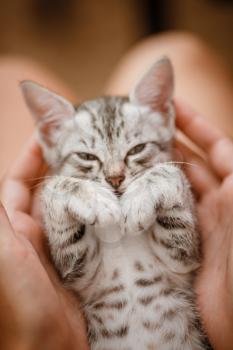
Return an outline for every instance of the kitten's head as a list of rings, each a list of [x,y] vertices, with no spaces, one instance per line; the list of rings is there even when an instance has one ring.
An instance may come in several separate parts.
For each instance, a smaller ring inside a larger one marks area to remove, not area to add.
[[[169,160],[171,156],[171,144],[174,132],[174,109],[172,101],[173,85],[173,72],[171,64],[168,58],[163,58],[152,66],[150,70],[141,78],[128,97],[103,97],[84,102],[75,108],[71,103],[54,93],[30,81],[22,81],[21,86],[25,100],[36,120],[38,128],[39,141],[42,147],[45,158],[55,173],[73,177],[89,178],[109,186],[117,192],[123,192],[131,181],[157,163]]]

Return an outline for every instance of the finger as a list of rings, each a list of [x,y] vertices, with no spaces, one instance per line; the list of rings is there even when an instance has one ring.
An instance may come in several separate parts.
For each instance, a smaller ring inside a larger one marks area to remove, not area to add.
[[[12,227],[9,220],[5,209],[1,202],[0,203],[0,246],[3,247],[3,245],[11,242],[15,237],[15,235]]]
[[[7,208],[8,214],[11,220],[12,220],[12,215],[13,217],[15,211],[29,212],[30,211],[31,201],[31,197],[29,188],[23,183],[17,180],[11,179],[10,178],[5,180],[2,186],[1,193],[1,197],[5,207]]]
[[[42,151],[36,139],[34,134],[24,148],[22,154],[15,163],[10,170],[8,176],[13,179],[21,181],[26,181],[33,180],[40,176],[41,172],[45,165],[45,162],[43,158]]]
[[[233,172],[233,144],[229,138],[225,136],[223,132],[208,123],[205,119],[200,116],[187,105],[180,101],[176,101],[177,120],[177,124],[178,128],[196,144],[207,153],[210,163],[217,175],[223,178]]]
[[[41,175],[45,168],[45,163],[43,159],[41,150],[34,136],[33,136],[26,146],[22,154],[12,167],[10,171],[2,185],[1,194],[2,199],[4,203],[8,210],[10,216],[13,211],[17,210],[25,212],[29,212],[31,204],[31,191],[34,187],[33,183],[37,182],[37,178]]]
[[[179,141],[176,141],[176,149],[181,153],[183,158],[185,171],[187,175],[190,180],[192,187],[199,197],[200,196],[216,188],[220,185],[220,181],[211,170],[206,163],[201,157],[196,154],[185,145]]]
[[[42,229],[38,223],[32,218],[28,215],[24,213],[17,211],[14,214],[14,215],[13,219],[11,223],[15,233],[17,237],[22,237],[26,238],[26,241],[31,243],[31,244],[37,253],[40,257],[44,254],[45,242],[45,237],[43,234]]]
[[[31,243],[40,258],[45,255],[45,238],[43,234],[40,226],[28,215],[21,212],[16,211],[12,219],[12,222],[10,222],[8,216],[4,207],[0,201],[0,245],[1,249],[5,246],[10,251],[13,243],[16,239],[20,237],[24,237],[26,241]],[[0,256],[4,254],[2,249],[0,255]]]
[[[23,244],[27,250],[29,247],[30,251],[35,251],[39,257],[44,263],[48,260],[44,235],[43,235],[40,227],[27,215],[23,213],[19,212],[15,212],[13,223],[10,222],[6,211],[4,207],[0,201],[0,257],[1,267],[5,266],[3,262],[7,260],[7,268],[9,271],[9,262],[13,267],[17,261],[17,257],[13,253],[13,257],[8,254],[12,254],[12,251],[16,245],[18,245],[21,240]],[[29,242],[30,246],[27,246]],[[32,246],[34,250],[31,250]],[[9,256],[11,257],[9,261]]]
[[[224,136],[213,144],[213,145],[210,151],[209,157],[211,161],[212,166],[215,170],[219,177],[224,178],[233,173],[233,145],[232,141],[228,138]]]
[[[31,216],[38,222],[40,223],[43,222],[42,216],[41,199],[41,186],[38,186],[34,192],[33,195],[31,203],[30,212]]]
[[[176,114],[177,112],[176,121],[177,125],[182,131],[186,135],[196,144],[205,151],[208,152],[215,142],[222,138],[223,133],[216,128],[211,125],[196,112],[186,104],[180,101],[181,100],[176,100]]]

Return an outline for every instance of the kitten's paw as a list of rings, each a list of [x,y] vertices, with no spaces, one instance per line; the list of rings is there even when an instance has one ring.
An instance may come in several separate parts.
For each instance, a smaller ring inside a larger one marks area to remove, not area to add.
[[[123,234],[120,224],[122,216],[120,205],[118,198],[109,190],[103,188],[100,192],[99,190],[96,197],[96,212],[95,229],[95,233],[99,239],[103,242],[108,243],[115,243],[121,240]]]
[[[117,199],[115,195],[109,190],[105,188],[99,184],[90,182],[86,182],[81,188],[81,185],[76,193],[71,195],[68,204],[68,210],[73,217],[77,218],[77,220],[87,225],[97,225],[106,226],[112,223],[116,223],[120,221],[121,212],[119,204]]]
[[[144,186],[140,186],[140,188],[135,186],[135,189],[125,193],[122,197],[121,202],[123,216],[122,225],[122,229],[125,234],[136,235],[141,233],[145,231],[152,226],[155,221],[156,216],[155,215],[156,213],[153,198],[148,188]]]
[[[120,223],[121,215],[121,211],[118,199],[117,198],[113,193],[108,190],[103,189],[97,193],[96,196],[96,206],[95,210],[96,218],[96,224],[97,224],[101,226],[107,226]]]
[[[95,212],[92,205],[89,204],[87,200],[83,199],[78,196],[72,195],[69,199],[67,206],[67,210],[72,217],[83,224],[88,225],[93,225],[95,221]]]

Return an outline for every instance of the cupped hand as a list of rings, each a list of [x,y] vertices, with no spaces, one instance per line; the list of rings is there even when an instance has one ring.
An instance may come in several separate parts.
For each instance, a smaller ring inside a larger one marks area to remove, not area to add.
[[[46,254],[46,247],[44,242],[42,229],[37,218],[36,195],[33,199],[34,188],[37,188],[37,183],[43,172],[44,164],[40,148],[35,139],[34,137],[26,147],[24,152],[15,164],[4,181],[2,187],[2,198],[10,218],[10,222],[4,208],[0,205],[0,330],[0,348],[5,350],[20,349],[32,350],[37,349],[49,350],[80,349],[88,349],[85,331],[85,325],[75,296],[64,289],[59,280]]]
[[[178,141],[177,146],[187,163],[186,170],[197,197],[198,220],[202,243],[203,258],[202,267],[196,281],[196,290],[198,298],[198,302],[204,326],[214,349],[221,350],[228,350],[232,349],[233,339],[233,144],[230,139],[183,103],[178,100],[176,104],[177,114],[177,125],[180,129],[191,141],[198,146],[201,152],[201,156],[199,156],[183,144]]]

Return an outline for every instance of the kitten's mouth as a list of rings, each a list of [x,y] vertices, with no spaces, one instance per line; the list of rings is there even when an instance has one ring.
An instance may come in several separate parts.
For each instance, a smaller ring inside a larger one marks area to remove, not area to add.
[[[114,189],[114,193],[117,197],[121,197],[121,196],[123,193],[123,191],[115,190]]]

